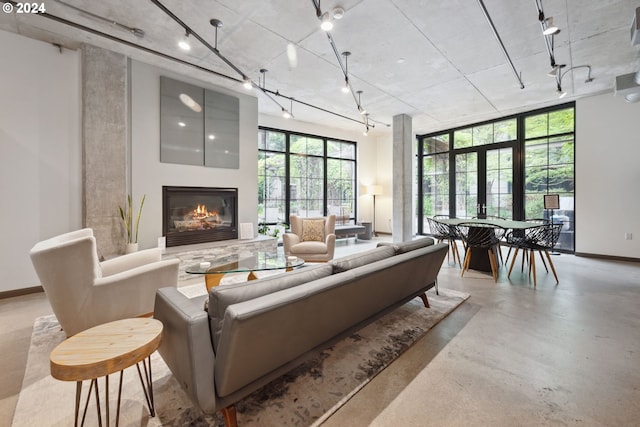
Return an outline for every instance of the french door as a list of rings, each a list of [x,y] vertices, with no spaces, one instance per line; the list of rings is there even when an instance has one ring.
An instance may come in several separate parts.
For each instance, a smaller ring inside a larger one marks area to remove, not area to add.
[[[474,147],[461,152],[454,152],[453,173],[454,184],[455,216],[459,218],[467,218],[493,216],[512,219],[514,210],[513,202],[514,152],[514,146],[501,144],[499,148],[490,148],[486,146]]]

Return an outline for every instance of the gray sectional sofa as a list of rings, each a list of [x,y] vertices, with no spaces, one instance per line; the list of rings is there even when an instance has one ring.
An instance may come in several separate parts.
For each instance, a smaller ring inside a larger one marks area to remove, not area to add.
[[[445,243],[435,244],[430,237],[396,245],[384,245],[368,251],[338,259],[326,264],[309,265],[297,270],[245,283],[214,287],[206,297],[188,299],[175,288],[163,288],[157,291],[154,316],[164,323],[163,337],[159,352],[179,382],[196,406],[206,413],[221,411],[228,426],[236,425],[234,403],[300,364],[308,358],[388,312],[416,297],[421,297],[428,308],[425,292],[434,286],[448,247]],[[203,310],[208,298],[208,311]]]

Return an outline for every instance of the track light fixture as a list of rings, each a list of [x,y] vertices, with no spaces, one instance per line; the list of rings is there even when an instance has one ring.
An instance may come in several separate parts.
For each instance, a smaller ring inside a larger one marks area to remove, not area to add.
[[[178,47],[183,50],[187,52],[191,50],[191,47],[189,41],[189,32],[187,31],[183,37],[178,41]]]
[[[367,111],[362,107],[361,100],[361,95],[363,92],[364,91],[361,90],[357,91],[358,97],[358,103],[357,107],[359,112],[363,115],[367,114]]]
[[[560,29],[556,26],[553,23],[553,17],[548,17],[544,19],[544,24],[543,35],[547,36],[551,35],[555,35],[559,33]]]
[[[569,72],[576,69],[583,68],[587,68],[588,72],[587,77],[584,82],[589,83],[595,80],[591,76],[591,66],[587,65],[582,65],[578,66],[572,67],[561,73],[559,67],[556,76],[556,81],[558,97],[560,99],[564,98],[568,93],[562,89],[562,80],[565,75]]]
[[[329,31],[333,29],[333,24],[332,19],[328,12],[326,12],[321,15],[321,29],[325,31]]]
[[[253,85],[251,81],[248,77],[244,77],[243,87],[248,90],[251,90],[253,87]]]
[[[293,98],[289,98],[290,100],[290,109],[288,110],[283,107],[282,110],[282,114],[283,118],[288,119],[293,118]]]
[[[544,12],[542,4],[542,0],[535,0],[537,12],[538,12],[538,20],[540,24],[548,54],[549,54],[550,62],[552,69],[548,74],[549,76],[553,76],[559,72],[556,68],[558,67],[555,60],[554,37],[561,31],[557,26],[553,25],[553,18],[551,17],[546,18]]]
[[[347,93],[351,92],[359,113],[363,115],[367,112],[361,105],[360,96],[356,97],[356,93],[353,89],[350,80],[347,67],[347,58],[352,54],[349,52],[340,53],[338,49],[331,33],[327,31],[326,34],[327,38],[336,58],[344,77],[345,84],[341,91]],[[320,0],[311,0],[315,10],[316,16],[320,19],[327,19],[321,9],[320,4]],[[333,8],[333,17],[336,19],[340,19],[344,14],[344,10],[338,6]],[[386,123],[378,122],[377,123],[390,127],[391,125]],[[376,127],[371,123],[367,126],[370,128]],[[370,122],[375,122],[375,120],[369,119]],[[342,59],[343,55],[345,58],[344,63]],[[366,125],[368,124],[363,121],[362,123]],[[355,118],[351,120],[358,121]],[[362,91],[358,91],[359,95]]]
[[[259,79],[260,87],[261,89],[265,89],[266,81],[266,73],[268,70],[263,68],[259,70],[262,76],[261,82]]]
[[[348,68],[348,58],[351,54],[351,52],[347,51],[343,52],[342,51],[342,56],[344,56],[345,60],[345,83],[341,90],[342,90],[343,93],[349,93],[351,90],[349,85]]]

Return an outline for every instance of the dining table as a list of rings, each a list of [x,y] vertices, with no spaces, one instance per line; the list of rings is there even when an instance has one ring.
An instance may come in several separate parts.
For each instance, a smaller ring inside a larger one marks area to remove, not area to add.
[[[517,220],[493,218],[438,218],[434,220],[452,227],[462,224],[477,223],[497,226],[509,230],[524,230],[530,228],[536,227],[541,225],[540,222],[525,221]],[[469,268],[480,271],[491,272],[491,266],[489,258],[489,252],[485,250],[480,251],[472,251],[469,263]]]

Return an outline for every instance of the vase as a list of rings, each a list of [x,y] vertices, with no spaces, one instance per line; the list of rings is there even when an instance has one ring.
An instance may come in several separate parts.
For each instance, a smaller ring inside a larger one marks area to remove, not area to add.
[[[138,251],[138,243],[127,243],[125,247],[125,254],[133,253]]]

